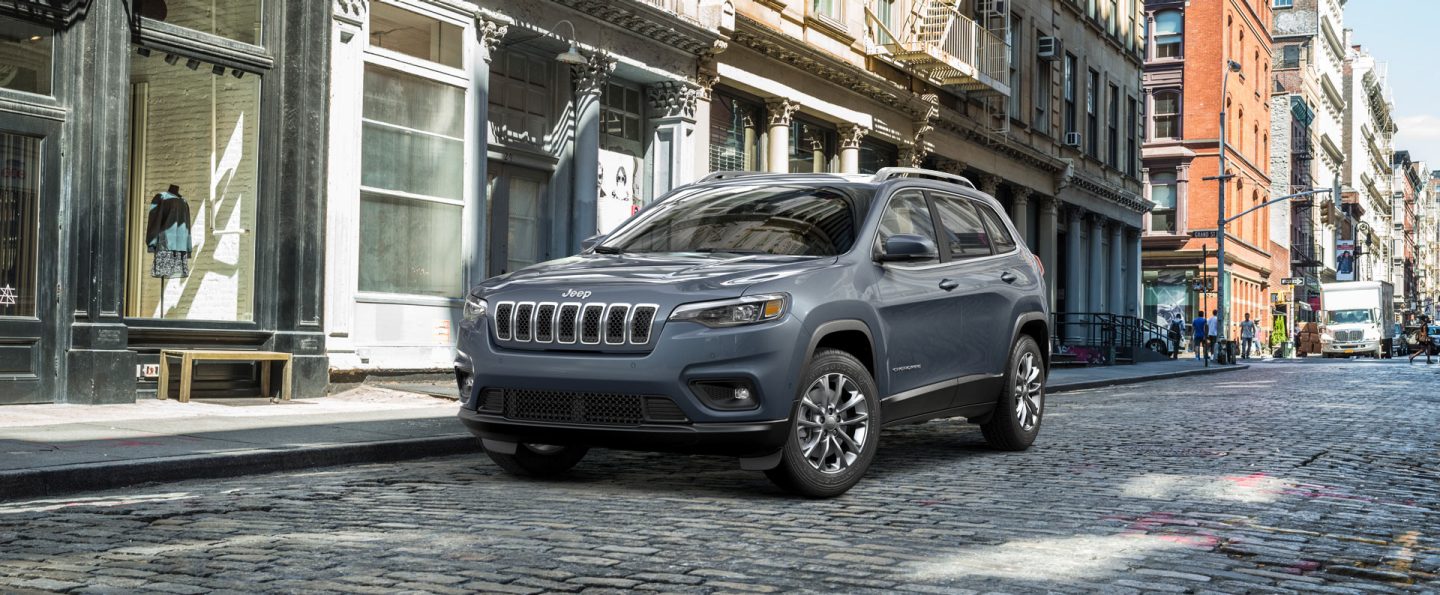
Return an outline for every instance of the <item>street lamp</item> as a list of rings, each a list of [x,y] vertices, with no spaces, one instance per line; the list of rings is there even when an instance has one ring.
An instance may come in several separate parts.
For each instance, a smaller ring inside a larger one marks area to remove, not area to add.
[[[1228,341],[1227,310],[1226,294],[1228,286],[1225,275],[1226,215],[1226,188],[1229,180],[1232,176],[1226,173],[1228,143],[1227,138],[1228,103],[1227,94],[1229,73],[1241,73],[1242,65],[1234,60],[1227,60],[1222,76],[1221,103],[1219,135],[1219,172],[1216,177],[1219,187],[1218,198],[1217,235],[1217,307],[1218,313],[1217,328],[1221,335],[1217,342],[1223,354]]]

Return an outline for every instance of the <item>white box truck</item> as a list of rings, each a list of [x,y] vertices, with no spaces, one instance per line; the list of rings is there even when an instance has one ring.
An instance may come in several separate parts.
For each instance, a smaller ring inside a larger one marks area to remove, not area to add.
[[[1321,298],[1323,313],[1321,333],[1322,354],[1326,357],[1342,357],[1359,354],[1380,358],[1389,354],[1395,337],[1393,307],[1393,286],[1387,282],[1371,281],[1351,281],[1347,282],[1324,283],[1321,287]]]

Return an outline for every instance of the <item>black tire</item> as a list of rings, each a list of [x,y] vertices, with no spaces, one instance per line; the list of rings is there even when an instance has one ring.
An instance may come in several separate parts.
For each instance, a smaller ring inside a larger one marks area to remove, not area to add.
[[[766,472],[767,477],[782,489],[811,498],[829,498],[843,494],[856,484],[868,469],[878,449],[881,416],[878,390],[868,370],[852,355],[841,350],[825,349],[816,353],[801,379],[798,401],[778,466]],[[818,461],[813,463],[801,441],[811,444],[810,455],[814,455],[822,440],[825,448]],[[841,406],[852,404],[849,408],[832,407],[834,402],[824,403],[824,397],[837,392],[841,395],[834,398]],[[844,386],[836,387],[835,375],[845,378]],[[846,451],[858,444],[858,452]],[[853,402],[856,396],[862,397],[862,402]],[[842,438],[849,439],[849,444],[842,443]]]
[[[561,474],[574,467],[588,453],[588,447],[576,446],[561,446],[533,445],[521,443],[517,445],[515,454],[505,454],[486,450],[486,454],[499,466],[507,472],[515,475],[533,477],[549,477]]]
[[[1152,339],[1146,343],[1146,348],[1152,351],[1169,356],[1169,349],[1165,341],[1158,339]]]
[[[1037,436],[1043,419],[1046,369],[1042,353],[1033,338],[1023,335],[1013,345],[1008,363],[1001,395],[995,410],[988,420],[981,425],[982,434],[990,446],[997,449],[1011,451],[1022,451],[1029,448]],[[1026,421],[1022,422],[1021,402],[1022,396],[1027,393],[1032,397],[1026,401]],[[1032,377],[1028,370],[1038,373]]]

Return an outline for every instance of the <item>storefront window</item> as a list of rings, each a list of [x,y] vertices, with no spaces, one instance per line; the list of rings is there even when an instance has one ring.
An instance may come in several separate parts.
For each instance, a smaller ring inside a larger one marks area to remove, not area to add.
[[[40,180],[40,139],[0,132],[0,316],[36,316],[36,281],[39,186]]]
[[[370,17],[369,43],[372,48],[382,48],[451,67],[462,68],[463,28],[384,3],[377,2],[372,5]]]
[[[128,316],[196,320],[253,321],[257,215],[259,111],[261,79],[255,75],[213,74],[209,68],[188,69],[183,59],[172,64],[157,56],[132,58],[132,145]]]
[[[790,143],[789,172],[794,173],[818,173],[831,171],[830,157],[835,155],[836,134],[834,130],[814,122],[795,118],[790,127]]]
[[[259,44],[261,29],[260,21],[262,0],[135,0],[135,10],[141,16],[249,44]]]
[[[52,91],[53,30],[45,27],[7,17],[0,16],[0,88],[47,95]]]
[[[454,297],[461,295],[461,255],[464,155],[464,90],[376,65],[366,65],[362,139],[359,291]]]
[[[872,174],[885,167],[895,167],[898,162],[898,150],[892,145],[867,138],[862,141],[859,148],[859,154],[858,173],[865,174]]]
[[[758,171],[758,131],[760,106],[717,91],[711,105],[710,156],[709,163],[710,171]]]

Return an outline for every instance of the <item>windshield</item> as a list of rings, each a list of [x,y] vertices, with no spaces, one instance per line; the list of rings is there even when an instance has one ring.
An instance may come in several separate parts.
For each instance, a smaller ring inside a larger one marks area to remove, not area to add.
[[[596,252],[704,252],[801,256],[835,256],[850,250],[855,238],[854,209],[850,195],[833,188],[791,185],[767,186],[731,186],[686,189],[647,210],[608,236]]]
[[[1372,322],[1371,311],[1366,309],[1354,309],[1350,310],[1326,311],[1326,320],[1328,324],[1353,324],[1368,323]]]

